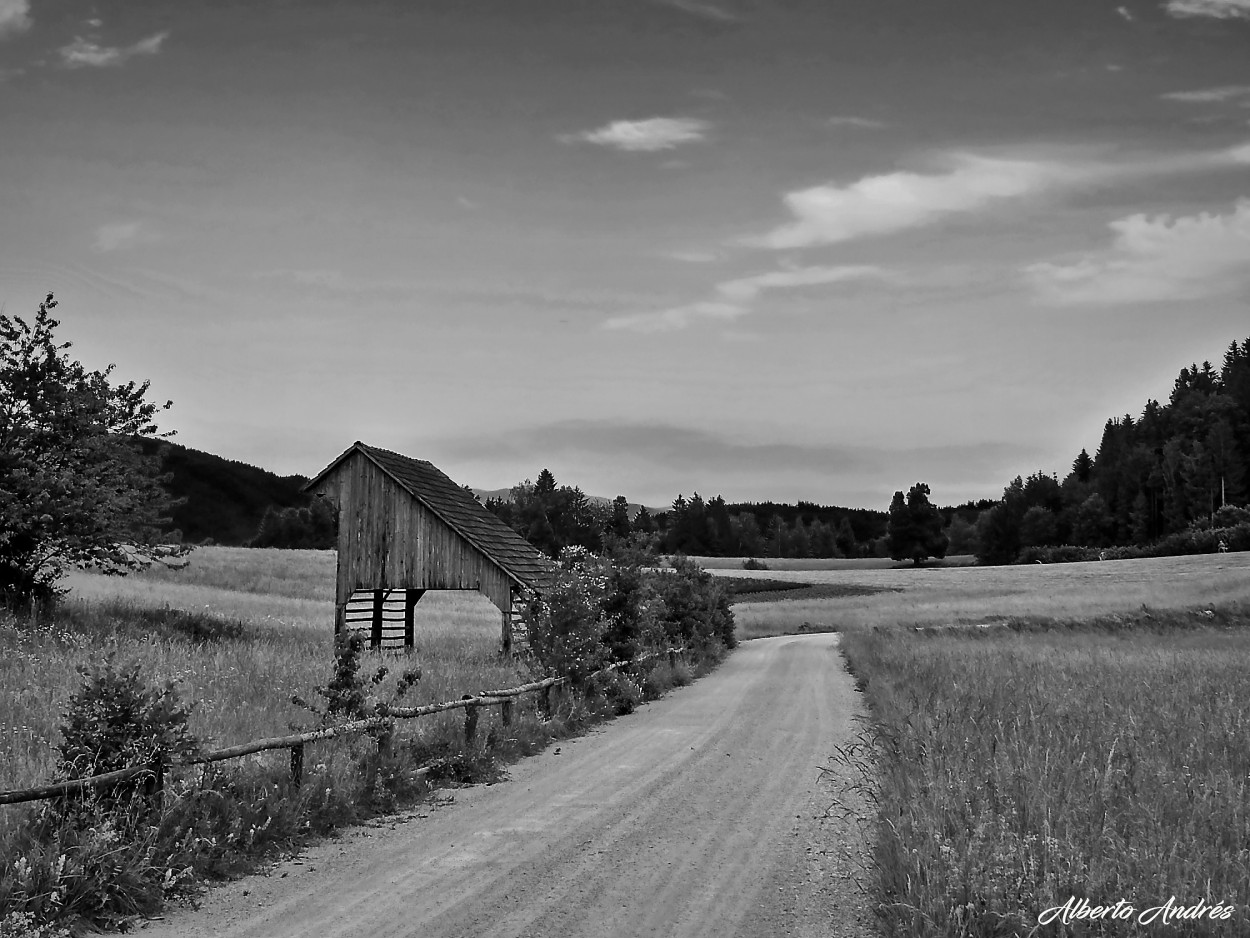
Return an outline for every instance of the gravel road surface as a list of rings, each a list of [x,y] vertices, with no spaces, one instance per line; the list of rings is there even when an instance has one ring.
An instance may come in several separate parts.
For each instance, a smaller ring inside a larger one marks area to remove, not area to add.
[[[601,936],[672,936],[854,938],[873,934],[864,893],[865,812],[835,774],[820,775],[836,745],[851,739],[861,704],[837,651],[836,634],[766,638],[745,643],[714,673],[582,738],[565,741],[511,767],[508,781],[446,792],[455,802],[421,808],[312,846],[299,858],[208,892],[196,909],[178,909],[140,929],[143,938],[335,938],[420,936],[424,938],[597,938]],[[827,811],[836,797],[855,812]]]

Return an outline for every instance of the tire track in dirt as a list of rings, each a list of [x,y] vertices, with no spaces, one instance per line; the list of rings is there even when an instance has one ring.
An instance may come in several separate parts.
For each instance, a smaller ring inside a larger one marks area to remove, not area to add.
[[[770,638],[743,644],[716,672],[592,733],[514,765],[507,783],[456,790],[456,804],[396,825],[361,828],[310,848],[302,859],[209,892],[198,911],[180,910],[142,930],[145,938],[283,938],[313,934],[324,936],[514,938],[521,936],[852,936],[872,934],[856,876],[865,845],[859,826],[823,817],[838,780],[818,777],[835,745],[849,742],[861,704],[837,652],[836,634]]]

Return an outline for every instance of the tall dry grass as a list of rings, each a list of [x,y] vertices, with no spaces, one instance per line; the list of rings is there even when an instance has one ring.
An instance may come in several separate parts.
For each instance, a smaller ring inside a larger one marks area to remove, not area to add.
[[[859,630],[844,635],[842,646],[872,708],[879,783],[876,861],[883,921],[887,934],[931,936],[1195,934],[1242,935],[1250,933],[1250,672],[1250,631],[1245,618],[1217,616],[1236,630],[1192,626],[1206,617],[1156,615],[1117,632],[1059,630],[954,634]],[[1236,906],[1234,920],[1138,930],[1138,922],[1099,922],[1082,929],[1036,928],[1039,914],[1074,895],[1101,906],[1125,899],[1140,911],[1175,898],[1184,904],[1221,902]]]

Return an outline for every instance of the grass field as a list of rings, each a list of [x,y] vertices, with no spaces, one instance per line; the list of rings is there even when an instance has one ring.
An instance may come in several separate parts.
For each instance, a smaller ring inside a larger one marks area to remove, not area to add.
[[[1073,619],[1138,611],[1144,605],[1151,609],[1196,609],[1250,604],[1250,553],[1224,554],[1067,564],[990,567],[842,567],[827,570],[751,571],[738,568],[712,570],[715,575],[789,580],[865,591],[858,595],[789,599],[782,593],[774,600],[734,605],[739,638],[746,639],[798,631],[992,624],[1023,617]],[[840,561],[844,564],[867,564],[873,561]]]
[[[1191,627],[1195,618],[1162,614],[1126,630],[1108,620],[1114,630],[996,631],[975,633],[856,632],[843,636],[845,651],[865,689],[876,724],[869,745],[851,761],[875,754],[878,809],[876,864],[883,923],[887,934],[984,938],[1001,935],[1244,935],[1250,933],[1250,774],[1250,621],[1219,614],[1223,628]],[[1138,921],[1103,921],[1066,930],[1053,923],[1033,931],[1043,910],[1063,905],[1073,895],[1103,907],[1124,899],[1141,913],[1175,898],[1179,904],[1220,903],[1236,907],[1232,920],[1143,925]]]

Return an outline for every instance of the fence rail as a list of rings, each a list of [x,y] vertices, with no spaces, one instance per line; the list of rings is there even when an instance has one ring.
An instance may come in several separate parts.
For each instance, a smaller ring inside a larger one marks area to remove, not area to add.
[[[270,750],[289,749],[292,780],[298,786],[302,781],[305,745],[316,741],[370,732],[376,734],[380,753],[388,749],[396,720],[417,718],[460,708],[466,710],[465,731],[466,742],[471,744],[475,735],[479,708],[500,705],[503,725],[511,725],[512,705],[516,698],[533,693],[540,693],[540,708],[549,715],[551,688],[569,683],[568,677],[550,677],[542,680],[499,690],[484,691],[458,699],[413,707],[387,707],[384,714],[290,735],[260,739],[193,755],[182,761],[167,764],[158,758],[150,764],[130,767],[99,775],[65,781],[28,789],[0,792],[0,805],[44,800],[80,793],[90,788],[105,786],[145,775],[154,780],[158,790],[166,767],[186,767],[223,761]],[[631,660],[610,665],[595,674],[619,670],[665,654],[672,665],[685,647],[644,654]],[[417,774],[426,774],[440,763],[417,769]]]

